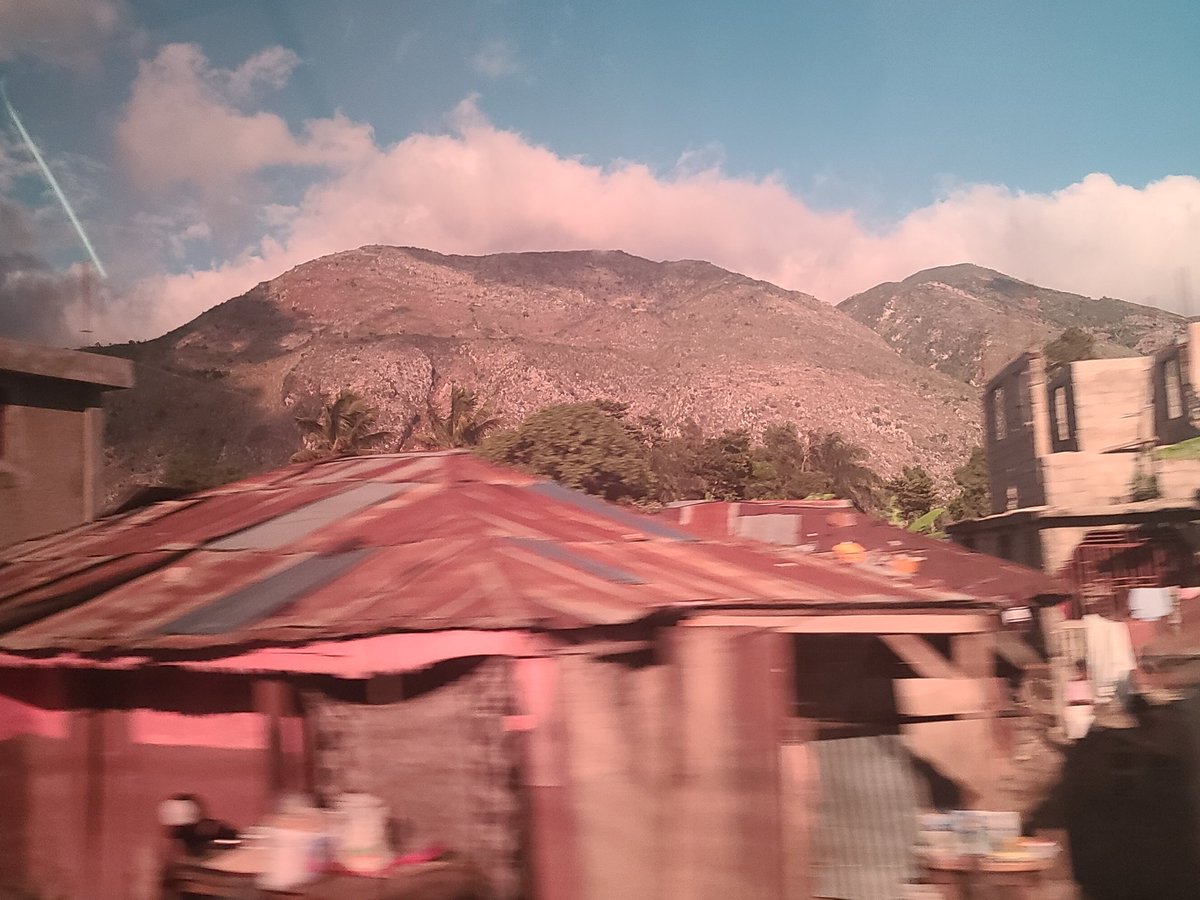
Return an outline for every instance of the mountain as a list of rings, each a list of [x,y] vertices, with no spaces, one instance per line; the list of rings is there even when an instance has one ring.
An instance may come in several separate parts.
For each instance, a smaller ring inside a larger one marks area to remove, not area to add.
[[[697,261],[654,262],[613,250],[450,257],[422,249],[368,246],[307,262],[153,341],[107,349],[137,363],[137,387],[113,396],[108,432],[109,481],[114,495],[137,481],[155,480],[167,469],[217,465],[233,471],[252,471],[285,462],[299,444],[293,415],[316,412],[320,395],[352,388],[380,408],[382,426],[395,431],[455,382],[475,388],[510,424],[550,403],[606,397],[630,403],[633,414],[656,413],[672,426],[693,418],[706,432],[793,420],[798,426],[837,430],[870,449],[874,463],[886,475],[915,460],[944,478],[978,440],[978,397],[968,386],[903,359],[873,332],[827,303]]]
[[[1096,299],[1035,286],[995,271],[968,264],[922,270],[898,283],[884,283],[844,300],[837,308],[881,335],[898,352],[915,363],[979,387],[1006,362],[1032,346],[1041,346],[1071,326],[1081,327],[1095,337],[1097,354],[1106,357],[1129,356],[1159,349],[1183,331],[1187,320],[1170,312],[1110,298]]]

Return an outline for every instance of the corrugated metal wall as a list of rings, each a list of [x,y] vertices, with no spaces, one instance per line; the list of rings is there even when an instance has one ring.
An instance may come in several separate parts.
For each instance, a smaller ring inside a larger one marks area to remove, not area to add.
[[[817,897],[841,900],[893,900],[902,895],[902,886],[916,875],[911,851],[916,837],[916,817],[921,801],[921,792],[910,757],[898,735],[879,735],[815,741],[813,745],[820,770],[821,800],[814,839],[814,862]]]

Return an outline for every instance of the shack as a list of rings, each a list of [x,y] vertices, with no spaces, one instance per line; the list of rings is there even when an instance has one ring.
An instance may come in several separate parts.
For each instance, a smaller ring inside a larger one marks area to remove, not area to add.
[[[937,805],[988,805],[1007,765],[1009,729],[995,651],[1009,599],[925,586],[823,558],[784,558],[729,540],[705,540],[674,525],[454,452],[361,457],[292,466],[215,489],[123,513],[0,552],[0,775],[8,793],[0,812],[0,881],[60,897],[153,897],[157,859],[156,803],[180,791],[201,795],[212,813],[243,827],[256,821],[281,791],[368,791],[382,797],[414,836],[436,839],[472,857],[500,897],[893,897],[912,875],[913,813]]]

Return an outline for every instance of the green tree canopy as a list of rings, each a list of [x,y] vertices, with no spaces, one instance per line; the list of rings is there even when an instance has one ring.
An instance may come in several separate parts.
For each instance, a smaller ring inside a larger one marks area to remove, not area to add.
[[[809,453],[808,445],[812,437],[801,438],[794,424],[788,422],[769,425],[764,431],[761,443],[754,448],[755,471],[750,496],[755,499],[798,499],[816,495],[826,495],[832,492],[832,480],[828,474],[811,468],[815,460]]]
[[[695,459],[694,470],[703,487],[705,497],[723,500],[736,500],[748,497],[755,473],[750,434],[744,430],[727,430],[720,435],[705,440],[701,443]]]
[[[335,399],[326,402],[318,417],[297,417],[296,421],[301,433],[304,446],[293,455],[292,462],[304,462],[341,456],[353,456],[377,451],[378,445],[391,436],[390,432],[374,430],[378,412],[353,391],[343,390]]]
[[[602,409],[596,402],[552,405],[531,415],[515,429],[496,433],[484,441],[480,452],[492,461],[516,466],[532,473],[548,477],[564,485],[614,501],[643,499],[652,492],[653,478],[643,447],[633,438],[620,417]]]
[[[841,497],[853,500],[863,509],[876,510],[881,506],[879,494],[880,478],[865,464],[868,454],[866,449],[847,440],[838,432],[808,432],[805,471],[824,474],[829,480],[829,492]]]
[[[1048,367],[1053,368],[1080,360],[1095,358],[1095,340],[1094,336],[1080,328],[1072,326],[1066,329],[1056,338],[1045,345],[1044,354]]]
[[[444,416],[431,402],[427,407],[426,417],[430,434],[430,443],[437,448],[459,448],[476,446],[500,426],[501,420],[493,414],[489,405],[482,404],[474,391],[452,384],[447,411]]]
[[[936,487],[932,479],[922,466],[904,466],[900,476],[890,479],[884,487],[893,495],[893,502],[901,518],[906,525],[913,523],[930,513],[938,504]]]
[[[982,447],[977,446],[972,451],[968,461],[954,471],[954,480],[959,489],[948,505],[948,512],[952,522],[984,517],[990,514],[989,486],[986,454]]]

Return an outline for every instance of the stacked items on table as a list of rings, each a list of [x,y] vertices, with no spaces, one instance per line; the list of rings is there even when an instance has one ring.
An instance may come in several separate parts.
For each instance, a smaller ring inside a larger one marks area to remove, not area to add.
[[[924,814],[919,817],[917,850],[921,856],[932,859],[949,859],[963,857],[979,857],[998,862],[1032,862],[1051,859],[1058,853],[1058,845],[1051,841],[1022,837],[1020,816],[1017,812],[1004,811],[958,810],[947,813]]]
[[[295,889],[328,874],[349,874],[385,878],[402,866],[435,860],[442,856],[442,848],[432,847],[400,856],[392,846],[388,835],[389,813],[381,800],[368,794],[343,794],[335,799],[332,809],[322,809],[300,796],[283,797],[276,813],[238,836],[237,845],[205,860],[204,867],[221,872],[252,877],[260,888],[276,891]]]

